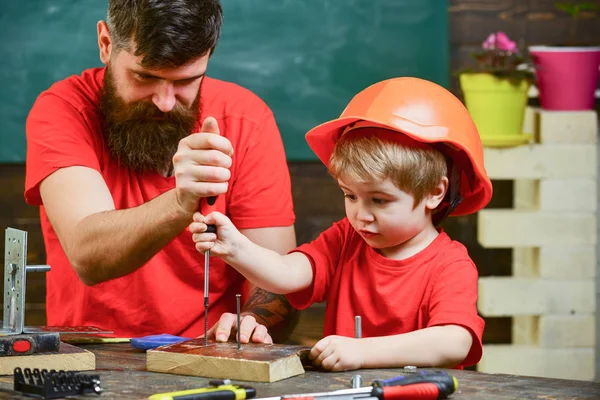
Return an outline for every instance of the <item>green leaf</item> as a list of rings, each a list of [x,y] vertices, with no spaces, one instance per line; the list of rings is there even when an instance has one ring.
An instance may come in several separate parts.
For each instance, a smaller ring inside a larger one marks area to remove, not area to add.
[[[578,10],[576,5],[571,3],[555,3],[555,8],[559,10],[567,13],[573,17],[576,17],[578,13]]]
[[[571,17],[576,18],[578,17],[581,11],[585,11],[600,10],[600,5],[596,3],[585,2],[583,3],[555,3],[555,8],[561,11],[568,13]]]

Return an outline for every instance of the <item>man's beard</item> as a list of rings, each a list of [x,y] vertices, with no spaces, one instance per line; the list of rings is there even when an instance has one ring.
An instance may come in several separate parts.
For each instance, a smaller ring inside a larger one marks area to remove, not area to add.
[[[178,147],[179,141],[191,133],[195,125],[199,113],[200,89],[190,109],[177,102],[172,110],[166,113],[161,112],[152,102],[140,101],[128,105],[118,94],[109,67],[106,67],[104,79],[104,87],[100,94],[100,107],[103,114],[103,133],[112,156],[122,165],[136,172],[147,172],[152,171],[170,175],[172,164],[172,159]]]

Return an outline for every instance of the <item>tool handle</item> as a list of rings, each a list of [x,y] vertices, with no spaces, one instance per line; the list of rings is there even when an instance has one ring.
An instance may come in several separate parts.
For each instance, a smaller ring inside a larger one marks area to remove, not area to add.
[[[449,387],[445,384],[437,382],[425,382],[421,383],[417,383],[403,386],[374,387],[372,394],[381,400],[402,400],[409,399],[430,400],[445,399],[454,392],[454,387]]]
[[[255,396],[255,390],[252,388],[237,388],[231,385],[225,385],[230,388],[203,388],[156,394],[149,397],[148,400],[225,400],[248,399]]]
[[[452,376],[444,372],[438,372],[434,373],[425,373],[419,374],[403,375],[383,380],[374,380],[372,385],[381,387],[392,386],[405,386],[418,383],[437,382],[448,385],[452,387],[455,386],[455,378]]]
[[[60,345],[60,335],[56,332],[46,332],[44,333],[38,333],[14,335],[0,336],[0,357],[5,356],[13,356],[26,355],[43,352],[58,352]]]
[[[406,386],[401,386],[387,387],[383,388],[383,400],[396,400],[409,399],[436,400],[439,398],[440,390],[434,383],[422,383]]]
[[[216,211],[217,207],[216,206],[217,196],[212,196],[202,199],[200,209],[201,207],[201,213],[205,216],[214,211]],[[206,232],[212,233],[216,233],[216,226],[213,224],[209,224]]]

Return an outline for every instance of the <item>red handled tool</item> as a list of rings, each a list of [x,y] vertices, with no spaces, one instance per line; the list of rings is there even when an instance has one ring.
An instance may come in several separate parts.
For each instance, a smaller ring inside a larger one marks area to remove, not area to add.
[[[455,377],[449,375],[443,372],[428,372],[423,374],[402,376],[386,380],[377,380],[373,382],[373,386],[325,392],[285,395],[276,397],[264,398],[260,398],[255,400],[405,400],[409,399],[422,400],[430,400],[445,399],[450,395],[455,392],[458,386],[458,382]]]
[[[41,333],[12,335],[0,336],[0,356],[10,356],[27,355],[35,353],[52,352],[58,352],[60,344],[60,335],[56,332],[48,332],[46,333]]]

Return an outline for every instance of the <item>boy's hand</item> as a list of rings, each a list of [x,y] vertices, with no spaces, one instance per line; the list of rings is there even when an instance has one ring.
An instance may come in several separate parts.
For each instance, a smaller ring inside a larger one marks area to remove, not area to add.
[[[315,366],[324,370],[333,371],[344,371],[360,369],[364,362],[364,356],[363,343],[361,343],[361,339],[357,339],[343,336],[332,335],[324,338],[317,342],[310,352],[309,357]]]
[[[244,344],[251,342],[258,343],[273,344],[273,341],[266,327],[258,323],[252,315],[242,314],[240,322],[241,329],[240,342]],[[229,340],[237,341],[237,318],[236,314],[228,313],[223,313],[219,320],[207,333],[208,339],[214,339],[218,342],[226,342]]]
[[[219,212],[213,212],[205,216],[198,212],[193,214],[193,221],[190,225],[189,228],[192,233],[192,238],[195,243],[195,247],[199,252],[203,253],[207,250],[211,250],[211,255],[223,258],[233,257],[238,244],[238,240],[244,237],[235,227],[229,218]],[[214,224],[217,230],[217,234],[205,232],[209,224]]]

